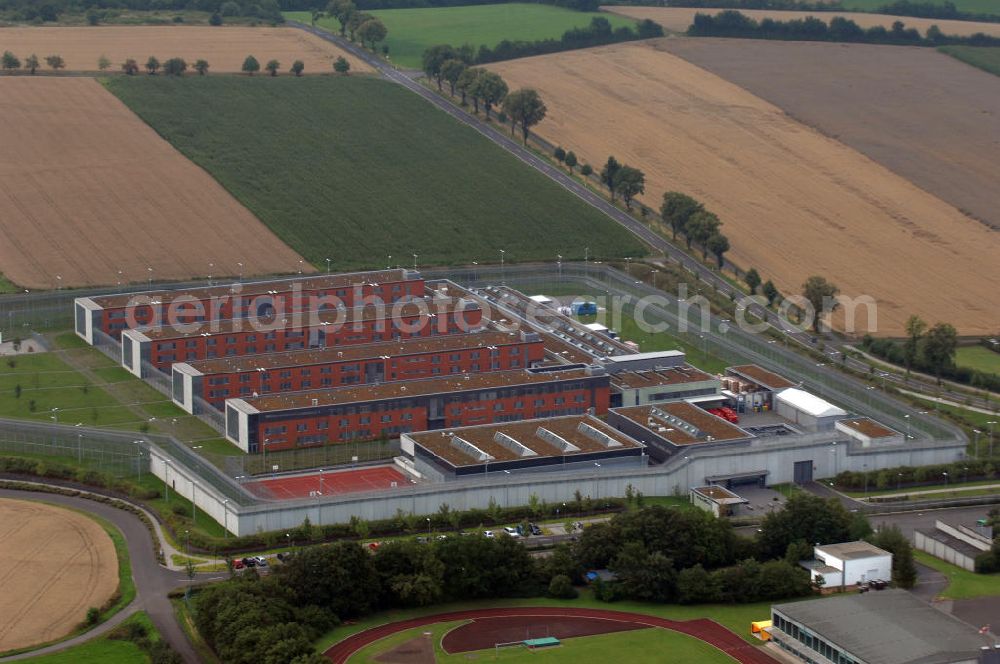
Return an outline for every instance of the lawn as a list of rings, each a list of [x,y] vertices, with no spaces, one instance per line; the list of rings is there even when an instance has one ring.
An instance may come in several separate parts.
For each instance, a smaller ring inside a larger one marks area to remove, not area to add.
[[[945,404],[941,404],[917,397],[910,397],[929,411],[938,411],[952,416],[962,421],[969,427],[975,427],[984,432],[980,437],[979,442],[980,446],[988,446],[989,442],[988,431],[990,426],[987,422],[1000,420],[997,414],[989,414]],[[1000,441],[1000,427],[995,427],[994,431]]]
[[[19,288],[0,273],[0,294],[5,294],[9,293],[20,292]]]
[[[150,658],[132,641],[114,639],[104,636],[56,653],[29,658],[21,660],[31,664],[148,664]],[[159,640],[160,636],[145,612],[138,612],[125,620],[123,624],[138,623],[143,625],[154,640]]]
[[[961,347],[956,350],[956,365],[968,367],[989,373],[995,373],[1000,374],[1000,353],[992,351],[982,346],[967,346]],[[996,73],[1000,76],[1000,48],[997,47],[995,55],[997,68]]]
[[[1000,10],[995,0],[951,0],[958,10],[964,12],[984,14],[1000,15]],[[842,0],[842,6],[846,10],[874,11],[891,4],[893,0]],[[944,5],[947,0],[926,0],[926,4],[939,5]]]
[[[349,625],[344,625],[329,632],[318,641],[317,648],[322,652],[335,643],[353,634],[368,628],[417,616],[467,609],[513,606],[559,606],[608,609],[640,613],[675,620],[687,620],[706,618],[714,620],[754,645],[761,645],[760,641],[749,635],[749,622],[770,618],[770,602],[748,604],[713,604],[692,606],[669,604],[654,604],[631,601],[614,602],[610,604],[594,600],[588,590],[584,590],[579,598],[574,600],[560,600],[548,598],[504,599],[446,604],[420,609],[396,610],[373,615]]]
[[[54,416],[62,423],[78,423],[103,426],[133,422],[137,418],[102,388],[92,385],[80,374],[55,355],[48,353],[37,353],[4,358],[0,371],[0,416],[45,421]],[[52,408],[59,409],[53,414]]]
[[[347,661],[351,664],[378,662],[378,656],[409,640],[420,637],[429,632],[434,643],[436,659],[441,663],[483,660],[514,662],[571,663],[587,661],[606,662],[621,658],[631,662],[643,662],[662,661],[664,653],[670,652],[669,661],[673,664],[708,664],[732,662],[731,658],[707,643],[686,635],[668,630],[655,628],[566,639],[557,647],[532,651],[519,647],[509,647],[497,651],[492,649],[471,653],[447,654],[441,647],[441,638],[451,629],[460,626],[463,622],[449,622],[405,631],[385,638],[360,650]]]
[[[630,340],[636,342],[643,352],[666,350],[680,350],[685,352],[687,362],[700,369],[709,373],[722,373],[731,363],[705,352],[697,345],[683,341],[668,332],[652,332],[641,329],[640,322],[634,316],[623,313],[621,322],[617,325],[612,324],[605,320],[599,320],[597,316],[582,316],[578,317],[583,323],[599,322],[615,330],[622,340]]]
[[[558,253],[568,258],[582,258],[586,247],[601,247],[605,256],[639,255],[646,251],[637,239],[618,225],[478,134],[398,85],[370,77],[242,77],[213,76],[178,79],[163,77],[116,77],[104,83],[167,140],[213,176],[287,243],[317,266],[343,270],[384,267],[389,262],[403,266],[497,262],[503,248],[508,261],[553,260]]]
[[[914,550],[914,557],[917,562],[932,568],[946,575],[949,579],[949,585],[940,593],[940,598],[957,600],[1000,595],[1000,575],[996,574],[989,575],[973,573],[941,560],[921,551]]]
[[[502,41],[534,41],[560,37],[568,29],[586,27],[595,16],[604,16],[614,28],[635,25],[634,19],[598,12],[580,12],[548,5],[520,3],[498,4],[433,8],[393,9],[369,11],[384,23],[388,31],[387,43],[391,60],[404,67],[420,69],[422,65],[422,54],[428,47],[439,44],[470,45],[477,49],[482,45],[492,48]],[[339,23],[334,17],[324,17],[317,24],[332,32],[339,32]],[[287,18],[310,23],[310,12],[285,12]]]

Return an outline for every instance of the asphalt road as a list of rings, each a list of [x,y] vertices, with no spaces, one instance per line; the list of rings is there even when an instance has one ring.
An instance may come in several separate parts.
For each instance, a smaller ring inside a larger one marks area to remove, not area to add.
[[[398,70],[376,56],[346,39],[321,29],[290,20],[289,25],[307,31],[348,51],[371,66],[385,78],[406,88],[485,137],[589,204],[601,211],[668,258],[682,266],[702,282],[728,297],[734,293],[734,288],[718,274],[692,258],[679,248],[603,198],[546,160],[541,158],[504,132],[479,120],[414,80],[421,73]],[[812,341],[818,336],[810,331],[801,331],[780,318],[775,312],[752,303],[746,309],[759,319],[765,320],[787,337],[805,347],[817,349],[817,344]],[[834,361],[839,361],[841,354],[851,350],[851,346],[832,334],[822,335],[826,354]],[[879,372],[885,382],[916,389],[929,387],[891,373]],[[867,362],[848,356],[842,363],[847,367],[867,374],[871,366]],[[942,387],[941,396],[966,402],[971,395]],[[989,405],[982,397],[972,395],[973,402]]]
[[[137,611],[144,610],[167,642],[188,664],[197,664],[200,660],[176,619],[172,606],[167,596],[169,592],[188,583],[185,573],[164,569],[157,561],[149,531],[138,517],[121,509],[83,498],[34,492],[0,489],[0,497],[45,502],[68,507],[94,514],[114,524],[122,533],[126,542],[136,588],[136,599],[108,621],[89,631],[55,645],[7,658],[0,658],[0,662],[14,661],[61,650],[86,642],[109,631]]]

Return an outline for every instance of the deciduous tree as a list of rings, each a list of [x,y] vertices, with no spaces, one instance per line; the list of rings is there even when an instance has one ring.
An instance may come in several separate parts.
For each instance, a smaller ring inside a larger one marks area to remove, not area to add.
[[[615,185],[618,171],[623,167],[613,156],[609,156],[607,161],[600,174],[600,180],[608,189],[612,202],[614,202],[616,193],[616,189]]]
[[[98,67],[100,71],[104,71],[108,69],[112,64],[110,59],[106,55],[101,55],[98,59]]]
[[[366,41],[375,52],[375,44],[384,41],[387,36],[387,29],[383,22],[377,18],[372,17],[360,24],[357,31],[358,35],[361,40],[363,45]]]
[[[207,60],[202,59],[198,59],[194,65],[194,69],[202,76],[206,75],[209,70],[210,66]]]
[[[350,68],[350,63],[347,59],[342,56],[338,56],[338,57],[334,63],[333,67],[336,72],[346,76],[349,74]]]
[[[645,175],[641,170],[624,164],[617,172],[614,178],[614,189],[622,198],[626,205],[627,209],[631,209],[633,199],[638,195],[644,193],[645,189]]]
[[[443,73],[442,68],[445,62],[457,58],[457,54],[455,50],[451,45],[445,44],[441,44],[432,46],[426,49],[422,56],[422,69],[427,76],[435,80],[439,91],[442,90]]]
[[[65,68],[65,62],[63,58],[59,55],[50,55],[45,58],[45,60],[48,65],[53,71],[57,71],[60,69]]]
[[[139,67],[136,60],[132,58],[128,58],[122,65],[122,71],[127,75],[133,75],[137,73],[139,69]]]
[[[163,66],[164,73],[168,75],[179,76],[183,75],[187,68],[187,64],[185,60],[178,57],[167,59]]]
[[[569,172],[572,173],[574,169],[578,162],[577,158],[574,152],[572,150],[567,152],[565,162]]]
[[[526,143],[531,127],[535,126],[543,120],[547,112],[547,107],[538,92],[530,87],[512,91],[503,102],[504,111],[510,119],[513,132],[515,124],[521,124],[523,141]]]
[[[813,330],[818,331],[823,318],[823,314],[827,312],[832,313],[839,305],[835,298],[839,291],[837,287],[823,277],[813,275],[803,285],[803,295],[813,308],[814,314],[812,325]]]
[[[761,284],[761,278],[758,272],[755,268],[751,267],[744,276],[744,281],[750,289],[750,294],[752,295],[756,294],[757,289]]]
[[[762,291],[763,295],[767,298],[769,306],[772,306],[780,295],[780,293],[771,280],[769,280],[763,284]]]
[[[36,71],[40,65],[38,57],[34,54],[30,54],[25,60],[24,65],[24,69],[28,70],[31,75],[34,75]]]
[[[660,211],[663,219],[671,228],[675,240],[678,233],[683,233],[687,221],[696,213],[704,210],[703,205],[688,195],[678,192],[666,192],[664,196]]]
[[[909,376],[911,368],[916,361],[920,347],[920,341],[927,327],[927,323],[918,316],[912,314],[907,321],[905,327],[906,327],[907,339],[903,347],[907,377]]]
[[[260,71],[260,65],[257,59],[252,55],[248,55],[244,61],[241,68],[243,72],[246,72],[249,76],[253,76],[254,73]]]
[[[927,363],[934,371],[938,384],[941,382],[941,374],[943,369],[950,366],[954,363],[954,358],[957,345],[957,331],[952,325],[945,323],[937,323],[927,331],[922,344],[923,357]]]
[[[159,70],[161,65],[159,60],[154,56],[150,56],[146,62],[145,67],[149,75],[156,75],[157,71]]]
[[[448,82],[451,96],[454,98],[456,86],[462,74],[467,68],[466,64],[457,58],[450,58],[442,63],[440,67],[440,72],[443,79]]]
[[[706,249],[716,257],[718,267],[721,271],[724,265],[724,255],[730,248],[730,244],[726,236],[718,232],[708,238],[705,244]]]
[[[508,87],[506,83],[500,75],[494,72],[487,70],[477,78],[474,84],[474,96],[477,96],[482,101],[487,121],[490,117],[493,106],[501,103],[507,95],[508,91]]]
[[[301,60],[295,60],[291,68],[290,72],[294,74],[294,76],[299,77],[301,76],[304,69],[304,62]]]
[[[272,77],[276,77],[278,72],[280,68],[280,62],[276,59],[270,59],[265,66],[265,68],[269,73]]]

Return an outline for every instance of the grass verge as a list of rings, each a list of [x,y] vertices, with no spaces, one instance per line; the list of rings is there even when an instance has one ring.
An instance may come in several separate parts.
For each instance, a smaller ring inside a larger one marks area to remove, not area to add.
[[[33,664],[148,664],[150,658],[137,644],[129,640],[111,638],[107,635],[59,652],[21,660]],[[142,625],[152,640],[159,640],[160,636],[145,612],[138,612],[123,621],[122,627],[134,624]]]
[[[959,600],[1000,595],[1000,575],[976,574],[936,558],[925,552],[914,550],[914,557],[917,562],[925,565],[943,574],[948,578],[949,584],[938,596],[944,599]]]

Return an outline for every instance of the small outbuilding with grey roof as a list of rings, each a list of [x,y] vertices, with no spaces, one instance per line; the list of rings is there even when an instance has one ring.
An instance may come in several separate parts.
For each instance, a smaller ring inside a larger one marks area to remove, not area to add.
[[[891,589],[861,594],[849,594],[828,598],[774,605],[772,609],[771,642],[802,661],[823,664],[976,664],[986,643],[978,630],[950,615],[936,609],[904,590]]]

